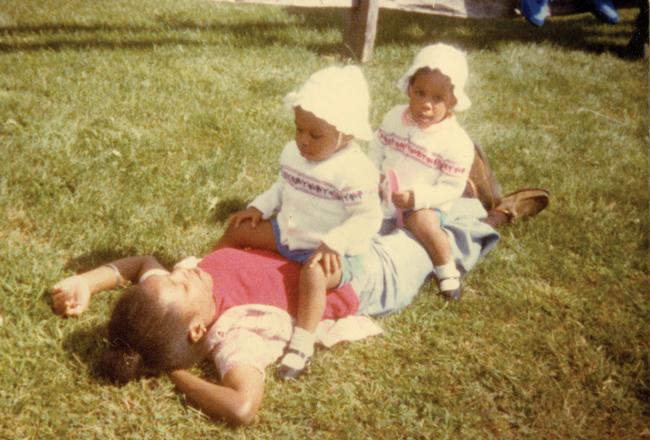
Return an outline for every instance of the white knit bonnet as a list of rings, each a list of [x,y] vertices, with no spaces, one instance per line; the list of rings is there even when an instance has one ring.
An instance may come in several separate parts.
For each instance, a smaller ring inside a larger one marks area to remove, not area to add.
[[[312,74],[298,91],[287,94],[284,100],[285,105],[291,109],[298,106],[335,127],[340,133],[352,135],[357,139],[366,141],[371,139],[372,131],[369,122],[369,109],[370,99],[366,80],[360,68],[356,66],[334,67],[325,68]]]
[[[408,93],[409,82],[411,77],[421,68],[427,67],[433,70],[437,69],[442,73],[450,78],[452,85],[454,86],[453,93],[457,101],[454,111],[462,111],[468,109],[472,104],[464,90],[465,85],[468,77],[468,65],[464,52],[452,46],[441,43],[437,43],[424,48],[418,53],[409,69],[398,81],[397,85],[404,93]]]

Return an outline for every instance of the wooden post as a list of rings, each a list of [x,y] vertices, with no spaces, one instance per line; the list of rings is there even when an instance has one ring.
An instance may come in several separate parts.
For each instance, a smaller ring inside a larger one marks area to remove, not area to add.
[[[355,5],[351,7],[347,16],[347,20],[344,35],[344,43],[343,54],[346,56],[352,56],[359,62],[363,63],[371,60],[377,29],[377,24],[379,12],[379,0],[358,0]]]

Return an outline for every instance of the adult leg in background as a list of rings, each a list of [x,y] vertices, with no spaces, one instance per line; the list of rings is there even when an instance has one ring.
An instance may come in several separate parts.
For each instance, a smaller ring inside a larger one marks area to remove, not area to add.
[[[530,188],[518,190],[502,198],[500,186],[493,173],[486,156],[479,145],[475,143],[475,156],[466,188],[463,196],[477,198],[481,201],[488,214],[483,221],[496,229],[503,225],[534,216],[547,207],[549,202],[549,191],[539,188]]]

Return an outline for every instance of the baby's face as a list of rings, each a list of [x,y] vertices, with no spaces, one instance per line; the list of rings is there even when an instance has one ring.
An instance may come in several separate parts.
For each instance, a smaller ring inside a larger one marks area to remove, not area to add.
[[[301,155],[306,159],[312,161],[321,161],[328,158],[341,147],[343,137],[336,128],[325,121],[317,117],[312,113],[304,110],[299,106],[294,108],[296,133],[295,131],[295,139]]]
[[[408,95],[410,100],[409,105],[411,116],[420,128],[426,128],[443,120],[450,114],[452,109],[456,102],[453,92],[453,87],[449,78],[437,70],[423,70],[416,73],[408,89]]]

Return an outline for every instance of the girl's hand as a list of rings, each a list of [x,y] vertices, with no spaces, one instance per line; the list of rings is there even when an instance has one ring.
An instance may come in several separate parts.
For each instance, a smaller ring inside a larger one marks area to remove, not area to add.
[[[251,221],[251,228],[255,228],[259,222],[262,218],[262,212],[254,207],[250,207],[246,209],[232,214],[228,217],[227,224],[229,226],[239,227],[242,222],[249,220]]]
[[[180,261],[174,265],[173,269],[192,269],[196,268],[201,259],[198,258],[194,256],[190,256]]]
[[[409,190],[410,191],[396,192],[392,194],[392,201],[395,207],[405,209],[414,209],[414,196],[413,191]]]
[[[310,267],[314,267],[316,264],[320,263],[326,276],[330,275],[340,270],[341,266],[341,257],[337,252],[331,249],[322,242],[319,246],[305,263]]]
[[[75,275],[64,279],[55,284],[52,289],[52,293],[53,309],[55,313],[66,317],[73,316],[77,316],[84,312],[88,307],[90,301],[91,293],[88,285],[84,278],[78,275]]]

